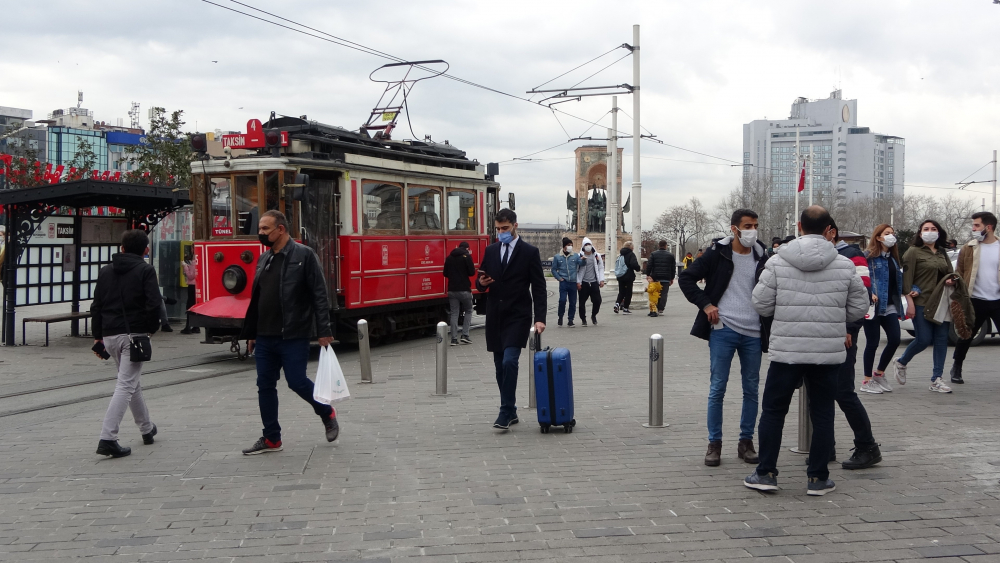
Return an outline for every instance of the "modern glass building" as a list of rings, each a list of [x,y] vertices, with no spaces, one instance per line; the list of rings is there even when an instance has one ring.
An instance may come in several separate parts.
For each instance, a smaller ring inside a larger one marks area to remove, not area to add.
[[[47,129],[47,162],[54,166],[63,165],[69,166],[74,160],[81,145],[85,142],[90,144],[91,149],[95,155],[94,169],[103,170],[108,170],[108,149],[106,137],[103,131],[99,131],[60,126],[52,126]]]

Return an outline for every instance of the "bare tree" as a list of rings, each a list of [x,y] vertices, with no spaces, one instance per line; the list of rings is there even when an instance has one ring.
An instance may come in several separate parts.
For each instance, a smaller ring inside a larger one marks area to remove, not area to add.
[[[687,204],[674,206],[667,209],[657,218],[649,232],[653,237],[670,241],[679,241],[682,253],[687,251],[687,246],[693,243],[700,246],[711,232],[712,221],[700,200],[693,196]]]

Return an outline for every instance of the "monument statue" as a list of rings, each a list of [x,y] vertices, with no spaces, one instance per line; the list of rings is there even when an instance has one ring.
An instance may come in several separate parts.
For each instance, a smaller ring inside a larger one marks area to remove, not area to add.
[[[572,211],[572,219],[570,228],[573,232],[577,230],[578,212],[577,202],[577,198],[572,196],[568,190],[567,195],[567,210]]]
[[[588,226],[587,231],[592,233],[605,232],[605,222],[607,198],[603,190],[592,186],[591,189],[592,194],[588,201]]]

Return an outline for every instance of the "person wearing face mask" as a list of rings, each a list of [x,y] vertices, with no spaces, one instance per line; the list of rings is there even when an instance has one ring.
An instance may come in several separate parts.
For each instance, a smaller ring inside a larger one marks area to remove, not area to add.
[[[959,252],[956,272],[967,283],[975,318],[972,335],[976,335],[988,319],[997,327],[1000,328],[1000,243],[995,234],[998,218],[991,212],[979,212],[972,215],[972,238]],[[972,338],[958,341],[955,347],[951,372],[951,382],[958,384],[964,384],[962,369]]]
[[[898,253],[897,240],[893,227],[887,224],[880,224],[874,230],[866,251],[868,266],[872,283],[870,292],[875,308],[872,316],[864,321],[863,325],[866,338],[866,345],[863,356],[864,379],[860,387],[861,391],[874,394],[893,391],[884,373],[900,344],[900,321],[904,316],[902,288],[903,273]],[[887,342],[876,367],[875,358],[880,342],[882,330],[886,335]],[[912,309],[906,309],[906,318],[912,316]]]
[[[584,237],[583,242],[583,250],[579,253],[580,263],[577,273],[577,286],[579,293],[579,312],[582,326],[587,327],[586,303],[589,298],[592,302],[591,320],[594,325],[598,324],[597,317],[602,301],[600,290],[605,285],[604,262],[600,255],[593,246],[590,238]]]
[[[258,399],[264,434],[250,447],[242,451],[246,456],[282,451],[281,428],[278,422],[278,406],[277,383],[283,370],[287,386],[311,406],[324,425],[326,438],[330,443],[339,436],[339,426],[333,406],[317,402],[313,397],[314,385],[306,374],[311,339],[317,337],[321,348],[333,342],[328,294],[319,260],[312,249],[293,240],[289,233],[288,221],[283,213],[270,209],[262,215],[258,223],[258,241],[268,249],[258,259],[251,295],[240,338],[247,340],[247,354],[256,352]]]
[[[914,310],[913,322],[916,338],[910,342],[902,355],[894,361],[895,378],[900,385],[906,385],[907,365],[917,354],[933,344],[933,366],[930,391],[944,393],[952,393],[951,387],[943,383],[942,378],[947,351],[950,322],[933,323],[925,317],[925,307],[936,308],[937,303],[930,303],[932,293],[943,279],[946,285],[954,285],[951,280],[944,279],[954,271],[943,247],[939,247],[937,243],[947,241],[947,234],[937,221],[925,220],[921,225],[909,248],[902,257],[903,275],[902,291],[907,296],[908,310]]]
[[[758,456],[752,443],[758,410],[759,371],[762,357],[761,318],[752,306],[752,293],[756,280],[757,265],[766,255],[766,248],[757,239],[758,215],[750,209],[737,209],[731,216],[731,236],[718,241],[679,275],[678,283],[686,298],[700,308],[690,334],[708,341],[710,356],[710,386],[707,411],[708,447],[704,462],[707,466],[717,466],[721,464],[723,404],[734,355],[738,354],[741,366],[742,396],[742,409],[737,457],[748,463],[758,463]],[[706,283],[703,290],[697,283],[703,279]]]
[[[632,286],[636,277],[635,273],[641,270],[637,257],[633,250],[633,241],[626,241],[620,251],[620,256],[616,261],[615,272],[619,290],[614,309],[616,314],[620,312],[627,315],[631,314],[630,307],[633,289]],[[624,274],[619,275],[620,267],[624,269]]]
[[[651,311],[650,316],[656,317],[664,314],[668,291],[677,274],[676,261],[674,255],[667,250],[667,240],[659,240],[658,249],[651,254],[645,266],[645,273],[648,282],[659,282],[661,286],[660,295],[656,303],[656,311]]]
[[[573,252],[573,247],[571,239],[564,237],[562,241],[563,249],[553,257],[551,271],[553,276],[559,283],[559,297],[557,326],[563,326],[563,317],[566,310],[567,300],[569,306],[568,327],[574,327],[574,321],[578,291],[576,283],[577,274],[580,263],[580,256]]]

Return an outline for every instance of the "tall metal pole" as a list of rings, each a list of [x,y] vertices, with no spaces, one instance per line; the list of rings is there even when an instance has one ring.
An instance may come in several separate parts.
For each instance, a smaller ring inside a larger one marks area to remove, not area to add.
[[[996,216],[997,210],[997,203],[996,199],[997,191],[997,151],[996,148],[993,152],[993,178],[992,183],[993,187],[992,196],[992,213]]]
[[[642,243],[641,216],[641,187],[640,164],[641,140],[640,117],[640,27],[637,23],[633,28],[633,93],[633,178],[631,195],[633,200],[632,207],[633,221],[632,230],[634,243],[637,249],[641,249]],[[641,258],[641,250],[636,250],[640,253]]]
[[[619,164],[617,158],[617,96],[612,96],[612,133],[609,137],[609,147],[610,151],[609,169],[607,185],[608,202],[607,213],[610,219],[608,229],[609,250],[606,259],[606,266],[609,260],[613,261],[618,251],[617,247],[618,235],[618,217],[619,198],[617,177],[619,173]]]
[[[811,207],[813,204],[813,145],[811,144],[809,145],[808,160],[808,169],[807,176],[809,188],[809,206]]]
[[[799,128],[796,124],[795,152],[797,168],[796,173],[800,175],[805,164],[800,153],[799,132]],[[795,227],[799,217],[799,189],[798,182],[796,182],[794,198],[794,214],[792,218],[793,226],[793,234],[798,235],[797,230]]]

